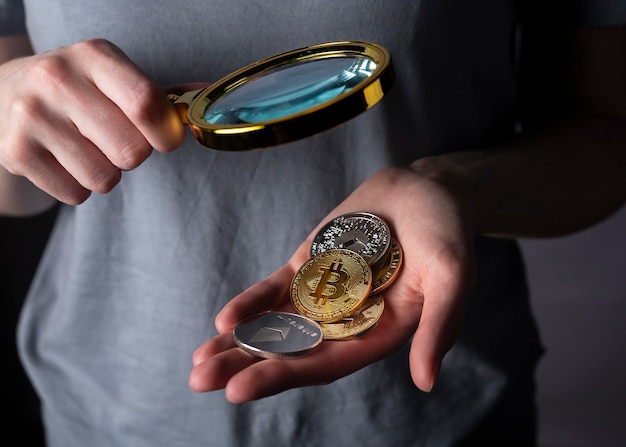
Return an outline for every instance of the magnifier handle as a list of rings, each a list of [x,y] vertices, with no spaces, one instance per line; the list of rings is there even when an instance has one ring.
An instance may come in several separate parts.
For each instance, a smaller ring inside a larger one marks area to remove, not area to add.
[[[188,124],[187,113],[188,109],[199,94],[205,90],[205,88],[199,88],[201,89],[192,90],[185,92],[181,94],[171,93],[167,94],[167,97],[170,101],[175,107],[183,124]]]

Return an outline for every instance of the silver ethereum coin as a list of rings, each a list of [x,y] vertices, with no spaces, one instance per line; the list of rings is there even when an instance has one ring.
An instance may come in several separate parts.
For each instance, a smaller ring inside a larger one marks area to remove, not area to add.
[[[369,265],[375,264],[386,254],[390,246],[391,234],[388,224],[381,218],[371,213],[359,212],[346,214],[337,217],[326,224],[315,236],[311,246],[310,255],[314,256],[329,249],[340,248],[348,249],[357,252],[366,259]]]
[[[323,334],[321,326],[315,321],[301,315],[291,313],[274,311],[253,316],[236,325],[233,331],[234,340],[239,347],[252,354],[263,358],[278,359],[302,356],[308,353],[322,342]]]

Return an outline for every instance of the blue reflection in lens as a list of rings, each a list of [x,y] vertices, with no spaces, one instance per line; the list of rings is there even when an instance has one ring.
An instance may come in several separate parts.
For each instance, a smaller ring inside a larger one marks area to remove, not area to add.
[[[372,60],[361,57],[342,57],[321,59],[295,63],[269,71],[226,93],[208,107],[202,118],[209,123],[226,125],[262,122],[281,118],[298,113],[332,100],[355,86],[375,72],[376,64]]]

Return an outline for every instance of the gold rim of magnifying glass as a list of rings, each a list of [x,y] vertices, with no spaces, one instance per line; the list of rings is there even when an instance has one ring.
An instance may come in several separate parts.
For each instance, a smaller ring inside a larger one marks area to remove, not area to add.
[[[219,150],[242,151],[262,148],[284,144],[322,132],[343,123],[376,105],[390,89],[394,82],[394,75],[389,51],[384,47],[375,43],[359,41],[343,41],[315,45],[283,53],[260,61],[240,69],[207,88],[186,93],[180,96],[169,95],[176,105],[187,105],[185,120],[197,140],[205,146]],[[294,62],[303,62],[327,58],[351,57],[352,56],[367,57],[377,64],[374,72],[356,86],[333,99],[300,112],[276,119],[255,123],[226,125],[209,123],[203,120],[204,113],[209,106],[225,94],[252,81],[260,75]]]

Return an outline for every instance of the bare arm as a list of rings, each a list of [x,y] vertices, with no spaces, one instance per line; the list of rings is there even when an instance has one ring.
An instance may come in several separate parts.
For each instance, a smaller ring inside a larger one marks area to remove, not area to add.
[[[24,177],[11,174],[0,165],[0,215],[26,216],[39,213],[49,208],[56,202],[55,199],[32,184],[29,180]],[[0,37],[0,64],[18,58],[32,55],[33,53],[28,37],[25,35],[17,35],[15,36],[6,36]]]

